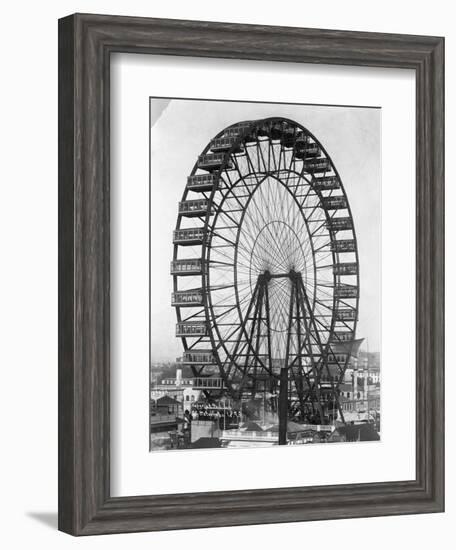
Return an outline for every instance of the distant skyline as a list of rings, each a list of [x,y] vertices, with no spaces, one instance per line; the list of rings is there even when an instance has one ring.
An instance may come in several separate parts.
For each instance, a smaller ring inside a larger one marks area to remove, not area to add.
[[[292,119],[304,126],[317,137],[331,157],[342,179],[351,206],[358,242],[360,273],[360,299],[357,338],[366,338],[361,349],[373,352],[381,350],[381,110],[374,108],[230,102],[160,98],[150,98],[151,144],[151,205],[151,362],[175,361],[182,353],[181,340],[175,337],[176,314],[171,305],[172,279],[168,270],[173,251],[172,234],[177,218],[177,207],[185,188],[187,176],[191,171],[198,156],[210,140],[225,127],[242,120],[279,116]]]

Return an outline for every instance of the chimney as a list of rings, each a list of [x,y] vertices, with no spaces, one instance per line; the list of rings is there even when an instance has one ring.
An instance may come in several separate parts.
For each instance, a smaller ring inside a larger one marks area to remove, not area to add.
[[[182,380],[182,369],[181,367],[177,367],[176,370],[176,378],[175,383],[176,387],[177,387],[181,386]]]

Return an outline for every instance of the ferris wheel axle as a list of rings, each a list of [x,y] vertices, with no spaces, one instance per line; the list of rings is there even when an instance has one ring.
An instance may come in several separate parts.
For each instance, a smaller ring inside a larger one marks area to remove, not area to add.
[[[297,272],[292,269],[287,273],[272,273],[268,270],[267,270],[261,275],[259,276],[264,278],[264,280],[269,281],[270,279],[283,278],[289,278],[292,280],[298,279],[298,278],[302,277],[300,272]]]

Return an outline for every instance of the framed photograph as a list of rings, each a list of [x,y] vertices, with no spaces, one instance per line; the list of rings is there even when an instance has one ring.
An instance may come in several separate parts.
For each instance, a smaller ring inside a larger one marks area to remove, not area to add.
[[[150,184],[151,267],[150,304],[151,360],[150,451],[175,449],[257,447],[303,443],[371,441],[380,439],[380,122],[381,108],[369,108],[150,98],[151,143]],[[359,265],[365,266],[361,288]],[[209,143],[199,152],[198,147],[206,138]],[[342,179],[351,182],[345,191]],[[321,142],[334,153],[332,158]],[[178,150],[180,163],[174,162]],[[354,219],[360,221],[356,232]]]
[[[444,38],[77,14],[59,20],[59,529],[74,535],[81,535],[437,512],[444,510],[444,358]]]

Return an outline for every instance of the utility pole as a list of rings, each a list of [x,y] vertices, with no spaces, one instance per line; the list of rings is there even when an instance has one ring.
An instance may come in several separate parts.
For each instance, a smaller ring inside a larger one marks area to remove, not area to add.
[[[367,410],[367,421],[369,422],[370,411],[369,402],[369,347],[368,338],[366,338],[367,352],[367,361],[366,368],[367,366],[366,373],[366,390]]]
[[[286,366],[283,366],[280,371],[279,403],[278,409],[279,417],[279,445],[287,445],[287,428],[288,406],[288,370]]]

